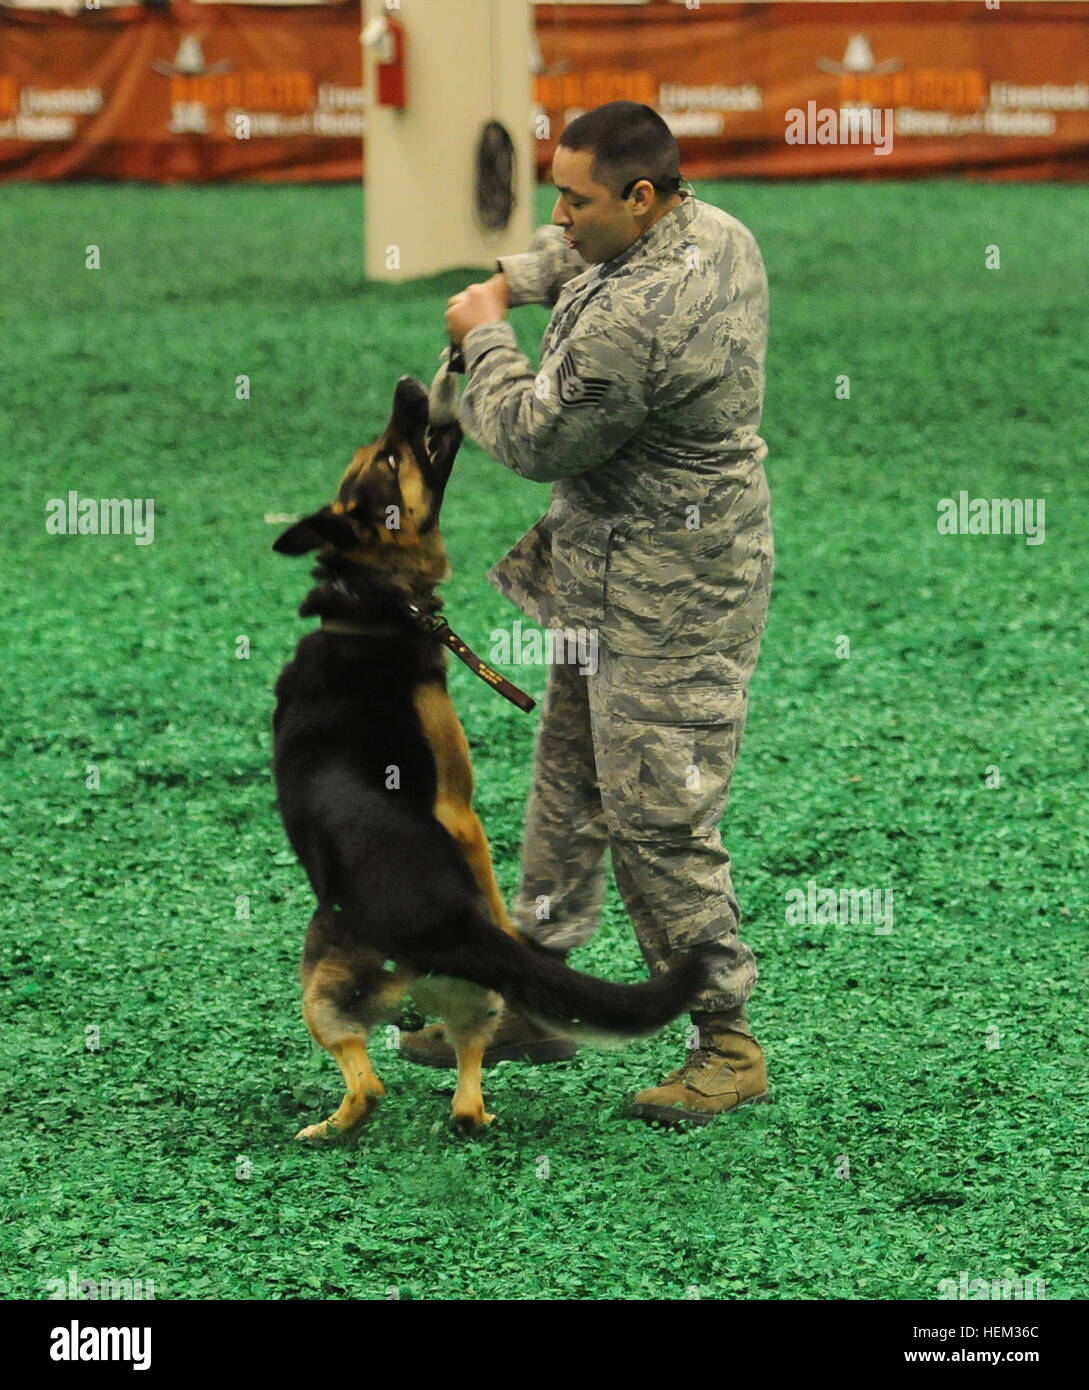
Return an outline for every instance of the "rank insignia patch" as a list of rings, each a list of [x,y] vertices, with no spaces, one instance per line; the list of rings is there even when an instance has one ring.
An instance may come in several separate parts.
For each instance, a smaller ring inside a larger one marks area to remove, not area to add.
[[[560,402],[566,406],[574,406],[598,403],[611,385],[608,379],[594,378],[580,378],[571,363],[569,354],[565,354],[558,366],[557,373]]]

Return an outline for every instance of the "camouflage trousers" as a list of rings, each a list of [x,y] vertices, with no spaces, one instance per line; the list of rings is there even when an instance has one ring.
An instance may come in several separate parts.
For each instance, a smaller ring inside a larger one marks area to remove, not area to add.
[[[713,960],[712,982],[693,1007],[693,1020],[702,1028],[716,1025],[751,1034],[744,1006],[759,976],[753,952],[738,937],[740,914],[731,879],[729,856],[718,833],[747,716],[747,687],[757,661],[760,635],[728,652],[672,659],[621,656],[599,647],[597,673],[584,676],[575,665],[551,665],[536,743],[532,785],[526,813],[521,885],[512,915],[520,932],[549,949],[567,951],[585,943],[597,930],[606,884],[605,849],[609,849],[617,883],[648,967],[656,973],[676,954],[698,947]]]

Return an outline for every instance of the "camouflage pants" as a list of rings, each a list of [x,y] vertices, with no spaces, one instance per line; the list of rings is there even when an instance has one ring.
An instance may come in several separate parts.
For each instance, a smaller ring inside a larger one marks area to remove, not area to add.
[[[760,636],[728,652],[674,659],[623,657],[600,647],[596,675],[583,675],[572,665],[550,665],[545,703],[537,735],[532,786],[527,807],[521,883],[513,917],[522,934],[552,949],[568,951],[590,939],[598,925],[606,881],[604,854],[608,846],[618,886],[649,968],[658,971],[674,954],[698,946],[713,958],[712,983],[696,1003],[692,1016],[701,1027],[709,1026],[708,1014],[737,1031],[750,1033],[745,1007],[758,975],[753,952],[738,938],[739,910],[719,829],[747,715],[747,685],[757,662]]]

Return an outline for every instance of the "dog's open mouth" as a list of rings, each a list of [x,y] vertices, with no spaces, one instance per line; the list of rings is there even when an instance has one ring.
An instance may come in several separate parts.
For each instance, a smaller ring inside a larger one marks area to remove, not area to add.
[[[390,416],[380,437],[372,444],[357,449],[342,478],[335,500],[327,507],[298,523],[275,544],[280,553],[298,554],[325,544],[349,554],[415,549],[436,529],[445,488],[463,435],[456,418],[430,429],[430,393],[418,379],[405,375],[396,384]]]

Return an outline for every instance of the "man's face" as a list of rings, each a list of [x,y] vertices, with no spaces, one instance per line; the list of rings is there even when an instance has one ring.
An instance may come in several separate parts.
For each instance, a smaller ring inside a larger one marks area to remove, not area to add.
[[[653,190],[647,186],[634,190],[632,198],[623,201],[590,177],[594,154],[588,150],[576,151],[557,146],[552,165],[553,180],[559,194],[552,212],[552,224],[563,227],[567,241],[589,265],[609,260],[630,247],[650,224],[650,204],[653,200]]]

